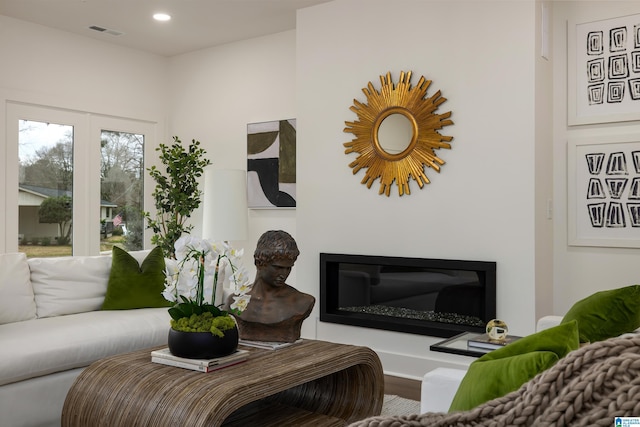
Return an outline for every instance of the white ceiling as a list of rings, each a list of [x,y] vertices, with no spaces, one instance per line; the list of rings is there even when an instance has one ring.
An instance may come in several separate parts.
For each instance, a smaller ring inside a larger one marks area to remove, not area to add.
[[[165,56],[172,56],[208,47],[294,29],[296,24],[296,10],[331,0],[0,0],[0,14],[26,21]],[[156,22],[151,16],[157,12],[164,12],[173,16],[169,22]],[[92,25],[108,30],[101,32],[89,29]]]

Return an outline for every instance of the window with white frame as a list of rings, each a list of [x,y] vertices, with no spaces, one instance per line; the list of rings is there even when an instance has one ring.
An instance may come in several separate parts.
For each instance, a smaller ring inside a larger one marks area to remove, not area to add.
[[[153,123],[18,103],[8,103],[7,112],[6,211],[6,246],[9,251],[17,250],[31,256],[92,255],[109,251],[114,244],[129,250],[143,249],[144,244],[144,228],[142,214],[144,207],[145,153],[155,129]]]

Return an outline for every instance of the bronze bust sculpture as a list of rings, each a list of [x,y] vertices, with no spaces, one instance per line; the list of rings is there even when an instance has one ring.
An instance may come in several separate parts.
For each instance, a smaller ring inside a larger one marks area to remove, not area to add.
[[[258,341],[281,342],[293,342],[300,338],[301,328],[303,322],[310,314],[315,303],[315,298],[308,294],[300,292],[285,282],[299,254],[295,240],[287,233],[280,230],[276,231],[272,230],[264,233],[258,241],[254,255],[255,264],[257,268],[256,277],[250,292],[251,299],[246,310],[236,317],[241,339]]]

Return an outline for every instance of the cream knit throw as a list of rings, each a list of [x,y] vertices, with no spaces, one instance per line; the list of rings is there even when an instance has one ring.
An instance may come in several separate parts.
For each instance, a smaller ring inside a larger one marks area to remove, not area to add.
[[[505,396],[485,403],[469,411],[450,413],[431,413],[389,417],[373,417],[351,424],[351,427],[460,426],[614,426],[614,416],[640,416],[640,334],[627,334],[622,336],[584,346],[570,353],[549,369],[538,375],[519,389]]]

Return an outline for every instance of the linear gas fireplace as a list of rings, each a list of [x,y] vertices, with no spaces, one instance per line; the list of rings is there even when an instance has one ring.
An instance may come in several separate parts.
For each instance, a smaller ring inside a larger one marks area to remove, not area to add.
[[[320,321],[440,337],[449,337],[465,331],[483,332],[487,322],[496,316],[496,262],[430,259],[320,253]]]

